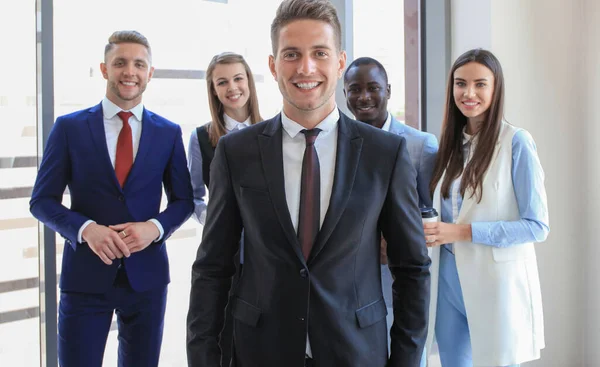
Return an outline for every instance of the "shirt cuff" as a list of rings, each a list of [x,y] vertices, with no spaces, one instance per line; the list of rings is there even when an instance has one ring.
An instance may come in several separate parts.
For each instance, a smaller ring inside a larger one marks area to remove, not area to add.
[[[206,207],[204,207],[200,214],[199,218],[199,222],[203,225],[205,225],[206,219],[206,214],[207,210]]]
[[[490,223],[486,222],[473,222],[471,224],[472,238],[472,242],[478,244],[490,244]]]
[[[77,239],[77,243],[84,243],[82,236],[83,232],[88,225],[92,223],[95,223],[95,221],[91,220],[87,220],[80,228],[78,232]]]
[[[157,227],[159,231],[159,235],[157,239],[154,240],[154,242],[159,242],[162,238],[164,234],[164,230],[160,222],[154,218],[147,221],[150,222],[154,223]]]

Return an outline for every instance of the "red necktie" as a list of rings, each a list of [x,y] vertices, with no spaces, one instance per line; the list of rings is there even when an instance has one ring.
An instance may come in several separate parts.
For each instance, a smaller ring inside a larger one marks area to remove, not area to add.
[[[133,162],[133,154],[132,131],[128,121],[133,114],[129,112],[122,111],[117,114],[123,122],[123,126],[118,136],[115,163],[115,170],[116,176],[121,186],[124,187],[125,182],[132,166]]]
[[[305,259],[307,260],[318,233],[320,225],[320,165],[316,149],[314,145],[316,139],[321,129],[301,130],[301,132],[305,134],[306,146],[303,158],[302,166],[301,187],[298,232],[298,236]]]

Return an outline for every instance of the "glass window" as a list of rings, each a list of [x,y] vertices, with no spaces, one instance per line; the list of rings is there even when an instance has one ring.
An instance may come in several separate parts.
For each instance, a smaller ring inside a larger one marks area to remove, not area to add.
[[[371,57],[379,61],[386,70],[391,88],[391,97],[388,103],[388,110],[401,122],[405,122],[405,58],[404,35],[404,1],[390,0],[353,0],[353,26],[354,30],[353,41],[354,59],[361,57]]]
[[[28,203],[36,173],[37,141],[36,136],[36,31],[35,2],[29,1],[0,2],[0,32],[3,36],[3,56],[0,60],[0,144],[0,366],[39,366],[39,304],[38,235],[37,221],[30,216]]]

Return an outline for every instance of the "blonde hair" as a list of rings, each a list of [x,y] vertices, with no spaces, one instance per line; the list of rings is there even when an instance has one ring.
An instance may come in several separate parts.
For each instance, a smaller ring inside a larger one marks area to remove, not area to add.
[[[207,88],[209,102],[209,106],[212,120],[208,129],[209,137],[211,143],[214,148],[217,144],[218,140],[227,133],[225,126],[225,122],[223,118],[224,108],[223,103],[218,99],[212,78],[216,66],[220,64],[232,64],[239,63],[243,65],[248,79],[248,86],[250,94],[248,102],[248,113],[252,125],[263,120],[259,112],[259,107],[254,78],[249,66],[242,55],[231,52],[225,52],[216,55],[212,58],[208,66],[206,74]]]
[[[116,31],[109,37],[108,42],[105,47],[104,55],[106,60],[106,55],[114,48],[116,44],[127,43],[132,43],[139,44],[143,46],[148,50],[148,54],[151,62],[152,57],[151,52],[151,48],[149,42],[145,36],[138,32],[134,30],[124,30],[120,31]]]

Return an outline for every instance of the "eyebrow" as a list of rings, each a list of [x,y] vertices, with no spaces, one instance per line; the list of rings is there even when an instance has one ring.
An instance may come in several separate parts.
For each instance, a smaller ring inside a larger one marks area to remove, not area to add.
[[[475,82],[488,81],[488,79],[486,78],[482,78],[474,80]],[[466,80],[462,78],[457,77],[453,79],[456,81],[466,81]]]
[[[118,57],[114,59],[114,62],[121,61],[128,61],[128,59],[124,57]],[[138,58],[137,58],[133,60],[135,61],[133,62],[140,62],[145,64],[149,64],[148,63],[146,60]]]
[[[296,51],[296,52],[300,51],[300,48],[293,46],[288,46],[290,47],[282,48],[280,52],[283,53],[289,51]],[[324,45],[315,45],[309,48],[312,50],[319,49],[324,49],[331,50],[331,47],[323,44]]]

